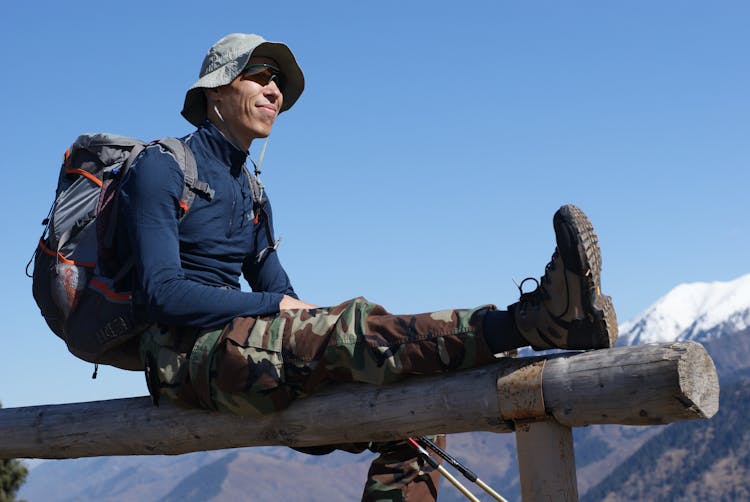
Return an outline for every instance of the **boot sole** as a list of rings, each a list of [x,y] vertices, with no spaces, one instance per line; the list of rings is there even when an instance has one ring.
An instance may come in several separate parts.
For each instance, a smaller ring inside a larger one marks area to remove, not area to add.
[[[598,238],[588,217],[575,205],[564,205],[556,212],[553,220],[557,241],[558,251],[561,255],[566,267],[581,277],[581,285],[584,292],[583,305],[587,318],[573,323],[570,329],[568,339],[568,347],[572,349],[589,349],[608,348],[614,346],[618,335],[618,328],[615,310],[610,297],[601,294],[600,282],[601,272],[601,257]]]

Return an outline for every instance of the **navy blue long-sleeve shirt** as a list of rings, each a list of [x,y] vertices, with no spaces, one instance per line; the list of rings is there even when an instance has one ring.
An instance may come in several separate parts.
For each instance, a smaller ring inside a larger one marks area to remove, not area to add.
[[[257,224],[253,221],[253,204],[247,177],[243,166],[248,155],[234,146],[207,120],[192,134],[185,139],[196,159],[199,180],[208,183],[215,193],[210,201],[197,194],[188,214],[179,222],[179,204],[184,185],[184,176],[175,159],[158,145],[148,147],[131,167],[122,183],[119,202],[118,237],[119,249],[132,252],[134,259],[133,290],[143,303],[136,306],[147,321],[173,326],[217,327],[225,324],[235,317],[273,314],[279,312],[279,303],[284,294],[296,297],[288,277],[281,265],[276,252],[269,253],[261,263],[256,262],[257,253],[271,243],[262,220]],[[240,272],[245,276],[253,292],[240,291]],[[270,203],[266,203],[266,210],[272,227]]]

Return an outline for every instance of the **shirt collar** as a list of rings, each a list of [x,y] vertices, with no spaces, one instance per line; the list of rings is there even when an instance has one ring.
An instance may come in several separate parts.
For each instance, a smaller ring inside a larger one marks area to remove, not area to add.
[[[241,150],[228,140],[215,125],[206,119],[200,126],[197,132],[204,140],[207,150],[223,164],[229,167],[230,171],[235,174],[240,170],[245,163],[249,152]]]

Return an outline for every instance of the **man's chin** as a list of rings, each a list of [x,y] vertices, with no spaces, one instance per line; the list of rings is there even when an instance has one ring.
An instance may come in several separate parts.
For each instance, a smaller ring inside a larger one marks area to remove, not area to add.
[[[246,129],[247,133],[247,137],[251,138],[253,140],[258,139],[262,139],[267,138],[270,134],[272,129],[272,125],[265,125],[257,127]]]

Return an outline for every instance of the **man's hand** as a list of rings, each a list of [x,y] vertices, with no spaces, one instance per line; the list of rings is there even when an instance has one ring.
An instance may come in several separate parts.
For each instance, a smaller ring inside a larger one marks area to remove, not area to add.
[[[286,295],[284,295],[279,305],[279,310],[296,309],[312,309],[319,308],[318,306],[307,303]]]

